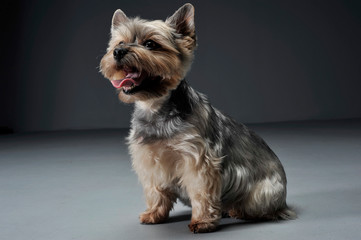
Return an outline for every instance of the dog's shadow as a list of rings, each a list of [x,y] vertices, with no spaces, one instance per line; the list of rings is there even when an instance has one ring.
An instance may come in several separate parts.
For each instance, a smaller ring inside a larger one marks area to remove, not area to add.
[[[231,229],[237,226],[244,228],[255,227],[253,226],[268,224],[277,224],[277,223],[282,221],[283,220],[278,221],[266,220],[244,220],[236,219],[232,218],[227,215],[223,215],[219,225],[217,231],[225,231],[223,230]],[[187,225],[191,218],[191,210],[187,211],[180,212],[175,215],[170,216],[166,222],[164,223],[169,224],[174,223],[185,222]],[[295,212],[297,212],[297,214],[299,214],[299,210]]]
[[[186,221],[190,221],[191,217],[191,210],[187,211],[183,211],[179,213],[177,213],[177,215],[170,216],[165,223],[174,223]]]

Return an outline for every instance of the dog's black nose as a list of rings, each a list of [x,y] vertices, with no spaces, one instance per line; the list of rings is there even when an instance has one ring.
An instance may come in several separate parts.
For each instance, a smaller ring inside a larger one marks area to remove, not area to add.
[[[128,53],[128,49],[122,48],[116,48],[115,50],[114,48],[113,54],[114,58],[119,61],[120,60]]]

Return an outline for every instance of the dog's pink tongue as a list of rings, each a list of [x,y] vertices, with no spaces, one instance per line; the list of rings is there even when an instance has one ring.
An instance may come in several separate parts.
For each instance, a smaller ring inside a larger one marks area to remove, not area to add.
[[[122,80],[115,80],[111,81],[112,85],[116,88],[126,87],[130,87],[134,84],[135,86],[136,82],[132,79],[130,78],[126,78]]]
[[[126,77],[124,79],[118,80],[113,80],[111,81],[112,85],[116,88],[127,87],[132,87],[130,86],[134,85],[136,86],[140,84],[138,83],[133,79],[136,79],[140,77],[140,74],[138,73],[128,73]]]

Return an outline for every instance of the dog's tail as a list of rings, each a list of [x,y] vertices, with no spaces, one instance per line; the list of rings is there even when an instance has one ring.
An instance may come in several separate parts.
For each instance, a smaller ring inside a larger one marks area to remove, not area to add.
[[[275,214],[275,218],[279,220],[293,220],[297,218],[297,214],[295,210],[286,205],[285,206],[285,207],[281,209],[278,210]]]

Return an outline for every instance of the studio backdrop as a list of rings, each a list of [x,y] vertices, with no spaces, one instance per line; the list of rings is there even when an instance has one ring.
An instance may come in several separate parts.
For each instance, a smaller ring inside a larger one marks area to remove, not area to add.
[[[240,1],[193,1],[196,11],[195,15],[198,44],[194,63],[187,79],[194,88],[208,95],[212,104],[237,120],[248,123],[318,119],[361,118],[361,1]],[[2,30],[1,47],[1,72],[0,99],[1,103],[0,128],[12,129],[16,132],[74,129],[115,128],[128,127],[132,106],[120,102],[113,87],[99,72],[98,64],[106,49],[109,38],[111,18],[115,10],[120,8],[129,16],[141,16],[148,19],[164,19],[181,6],[185,1],[147,1],[143,0],[91,1],[44,0],[24,1],[5,1],[1,9]]]

